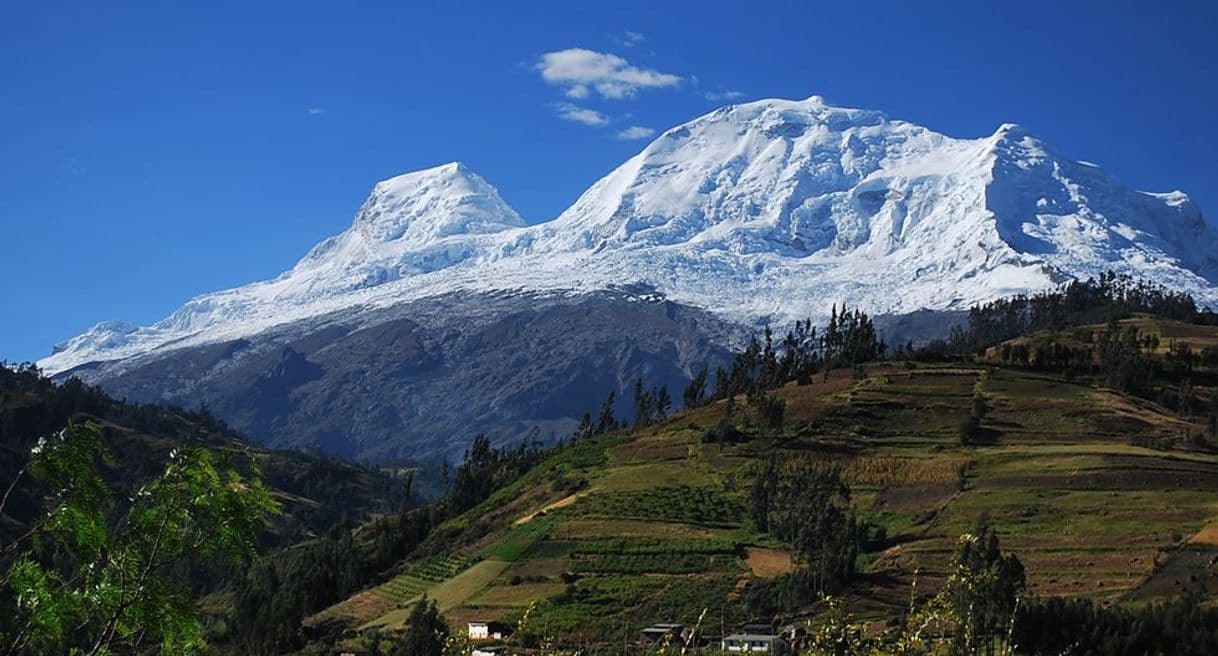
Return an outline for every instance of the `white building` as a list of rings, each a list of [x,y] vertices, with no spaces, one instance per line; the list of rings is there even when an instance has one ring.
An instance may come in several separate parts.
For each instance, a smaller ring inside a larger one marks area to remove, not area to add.
[[[468,636],[470,640],[500,640],[506,638],[509,632],[506,626],[497,622],[472,621],[468,623]]]
[[[770,634],[737,633],[722,638],[721,647],[723,651],[731,653],[785,654],[787,650],[787,643],[782,637]]]

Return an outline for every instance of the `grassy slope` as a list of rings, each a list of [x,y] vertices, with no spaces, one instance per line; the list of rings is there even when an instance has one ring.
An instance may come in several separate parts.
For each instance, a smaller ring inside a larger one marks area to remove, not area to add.
[[[751,529],[744,513],[752,463],[772,452],[838,461],[844,468],[860,514],[887,527],[889,544],[863,557],[867,572],[850,596],[857,609],[880,612],[904,605],[916,570],[920,589],[933,588],[958,538],[985,512],[1000,532],[1004,547],[1021,556],[1033,593],[1140,599],[1173,594],[1205,584],[1206,557],[1218,546],[1218,526],[1205,527],[1218,516],[1218,456],[1197,451],[1159,451],[1130,445],[1130,438],[1176,436],[1186,424],[1155,405],[1039,373],[977,367],[886,367],[869,368],[861,381],[837,372],[829,381],[778,391],[789,402],[786,431],[734,446],[702,445],[700,438],[722,415],[722,403],[698,409],[642,431],[602,437],[555,454],[519,481],[444,528],[451,552],[471,568],[368,609],[348,602],[327,612],[392,627],[405,615],[400,610],[421,591],[439,599],[451,621],[519,618],[531,604],[528,621],[543,634],[591,639],[616,639],[652,621],[694,622],[705,608],[710,631],[739,619],[739,592],[752,576],[780,573],[787,561],[780,545]],[[968,414],[975,388],[990,400],[984,427],[995,443],[979,447],[960,447],[957,427]],[[588,486],[573,494],[566,482],[584,478]],[[738,411],[739,424],[748,425],[746,411]]]

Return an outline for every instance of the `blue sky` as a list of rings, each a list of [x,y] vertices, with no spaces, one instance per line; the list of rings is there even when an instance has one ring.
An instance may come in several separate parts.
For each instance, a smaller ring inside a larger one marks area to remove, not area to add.
[[[537,3],[236,2],[6,3],[0,10],[0,229],[0,359],[19,361],[45,356],[52,345],[106,318],[153,323],[196,294],[273,276],[289,266],[319,239],[343,230],[375,180],[457,159],[481,174],[531,223],[553,218],[590,184],[645,145],[643,138],[737,98],[824,96],[831,104],[874,108],[955,136],[982,136],[1006,121],[1021,123],[1071,157],[1097,162],[1137,189],[1189,191],[1212,221],[1218,210],[1218,3],[1037,2],[987,3],[698,2]]]

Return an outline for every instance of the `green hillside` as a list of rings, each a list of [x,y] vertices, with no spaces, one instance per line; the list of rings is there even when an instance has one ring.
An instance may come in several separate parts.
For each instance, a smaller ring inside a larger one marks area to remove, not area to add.
[[[761,463],[776,455],[783,463],[805,460],[840,469],[860,521],[874,527],[858,558],[860,572],[842,593],[850,608],[864,616],[891,617],[905,612],[913,582],[924,593],[941,584],[958,538],[986,515],[1008,551],[1024,562],[1030,594],[1141,602],[1212,590],[1218,538],[1218,457],[1208,423],[1215,396],[1213,367],[1199,361],[1190,366],[1189,409],[1172,408],[1152,398],[1181,384],[1159,346],[1146,352],[1162,363],[1151,389],[1140,395],[1109,389],[1098,370],[1003,365],[981,358],[974,363],[883,363],[833,371],[806,384],[788,383],[772,393],[787,404],[780,430],[740,396],[729,420],[744,437],[734,444],[704,440],[724,419],[726,400],[672,416],[653,426],[598,436],[561,449],[474,509],[444,524],[418,551],[429,555],[394,578],[322,613],[356,627],[400,628],[412,600],[423,594],[435,600],[453,627],[473,618],[518,622],[527,614],[528,630],[575,644],[611,642],[656,622],[695,623],[703,613],[714,633],[748,619],[743,598],[756,582],[791,571],[790,548],[757,528],[749,513],[750,491]],[[1218,343],[1218,329],[1142,318],[1132,320],[1168,339],[1187,339],[1198,349]],[[821,607],[814,603],[793,615],[816,615]]]

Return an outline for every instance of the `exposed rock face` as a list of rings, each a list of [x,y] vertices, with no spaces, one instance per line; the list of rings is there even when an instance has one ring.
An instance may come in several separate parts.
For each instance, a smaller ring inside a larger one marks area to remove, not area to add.
[[[628,389],[636,376],[667,385],[677,398],[695,368],[727,362],[726,344],[742,337],[740,329],[709,314],[644,294],[607,291],[580,295],[444,295],[359,317],[328,316],[307,327],[298,325],[252,337],[170,351],[121,362],[101,363],[71,372],[130,399],[196,406],[201,402],[251,437],[275,446],[311,448],[368,460],[457,457],[474,435],[485,432],[501,443],[536,436],[546,441],[570,435],[582,410],[596,411],[610,390]],[[631,414],[629,399],[619,402],[619,417]]]

